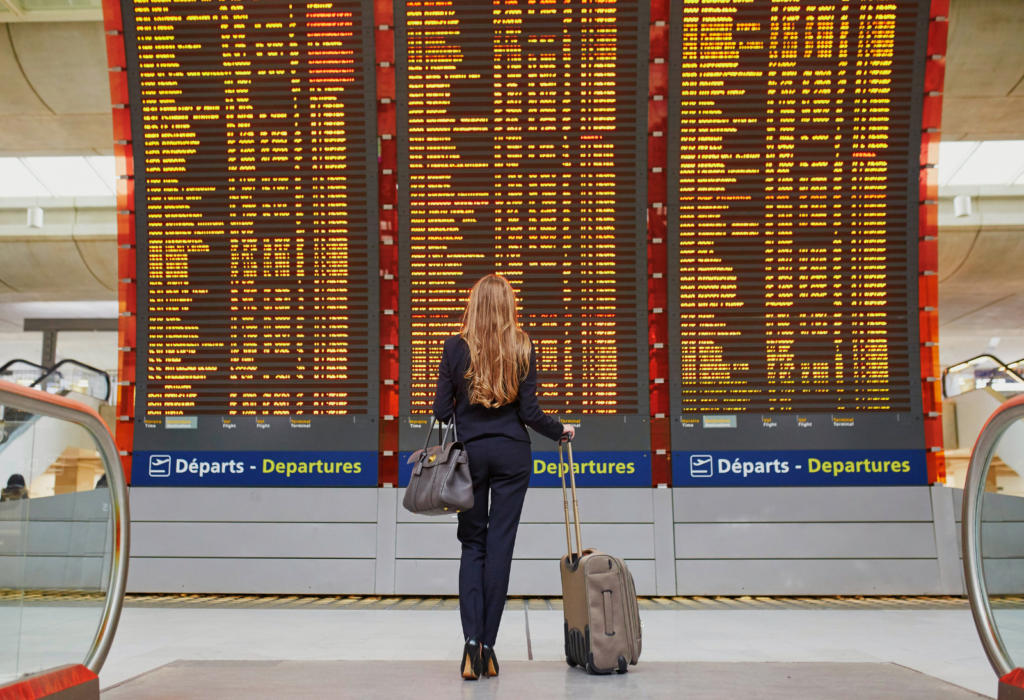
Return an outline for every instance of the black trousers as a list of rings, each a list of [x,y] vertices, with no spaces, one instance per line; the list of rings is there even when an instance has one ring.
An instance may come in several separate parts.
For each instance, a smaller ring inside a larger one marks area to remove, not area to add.
[[[532,455],[530,443],[503,437],[487,437],[466,444],[474,490],[474,507],[459,514],[458,538],[463,545],[459,578],[460,609],[464,634],[467,639],[472,637],[489,646],[495,644],[507,594],[512,557],[523,504],[530,480]]]

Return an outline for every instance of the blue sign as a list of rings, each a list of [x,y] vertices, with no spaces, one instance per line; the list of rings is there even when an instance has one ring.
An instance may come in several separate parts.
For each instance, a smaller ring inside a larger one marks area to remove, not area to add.
[[[274,487],[287,486],[312,487],[377,486],[378,477],[378,454],[370,451],[234,452],[210,451],[173,451],[169,452],[134,452],[132,467],[132,484],[139,486],[207,486]]]
[[[797,486],[865,486],[926,485],[928,481],[925,450],[830,450],[673,452],[673,485],[677,487]]]
[[[633,451],[574,451],[575,478],[577,487],[651,487],[652,482],[650,453]],[[561,487],[558,465],[558,451],[532,452],[530,487]],[[414,465],[406,462],[413,452],[404,452],[399,454],[399,487],[407,487]],[[567,469],[567,453],[563,458],[563,464]],[[569,476],[566,470],[566,484],[568,488]]]

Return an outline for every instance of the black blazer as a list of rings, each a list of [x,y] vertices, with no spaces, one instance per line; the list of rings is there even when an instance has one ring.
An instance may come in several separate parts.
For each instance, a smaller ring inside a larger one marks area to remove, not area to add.
[[[531,353],[528,373],[521,383],[517,400],[496,409],[470,403],[465,377],[470,360],[469,346],[461,336],[454,336],[446,339],[440,364],[437,387],[432,411],[438,420],[447,421],[455,413],[459,441],[466,442],[485,437],[502,436],[525,442],[531,442],[526,426],[557,442],[563,432],[561,423],[544,413],[538,404],[536,394],[537,384],[535,351],[531,343]]]

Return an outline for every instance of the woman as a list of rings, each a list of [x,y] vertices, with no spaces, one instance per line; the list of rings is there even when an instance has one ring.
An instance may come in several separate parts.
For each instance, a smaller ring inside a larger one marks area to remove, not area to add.
[[[498,676],[499,665],[493,649],[506,599],[513,550],[523,504],[530,479],[532,459],[530,438],[525,426],[556,442],[564,433],[575,434],[573,426],[565,426],[544,413],[538,406],[535,353],[528,335],[519,327],[514,290],[505,278],[493,274],[480,279],[471,290],[460,334],[445,340],[433,410],[437,420],[446,421],[454,415],[459,438],[465,444],[474,488],[474,507],[459,514],[458,537],[462,545],[459,585],[461,617],[466,643],[460,669],[463,678],[475,680],[482,674]]]

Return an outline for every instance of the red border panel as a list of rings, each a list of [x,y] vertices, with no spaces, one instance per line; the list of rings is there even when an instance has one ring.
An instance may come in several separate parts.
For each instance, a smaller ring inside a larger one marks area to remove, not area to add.
[[[377,124],[378,145],[380,150],[378,170],[379,217],[379,243],[380,345],[379,379],[380,383],[378,485],[398,487],[398,410],[399,360],[397,347],[399,294],[397,240],[397,168],[395,90],[393,7],[387,0],[375,0],[375,33]]]
[[[668,265],[667,232],[667,110],[669,86],[668,1],[655,0],[651,3],[648,90],[647,256],[649,396],[651,427],[652,486],[671,485],[670,404],[669,397],[670,375],[668,369],[668,316],[667,269]]]
[[[123,26],[120,2],[119,0],[102,0],[102,5],[104,29],[109,35],[116,32],[120,40],[123,56]],[[108,47],[108,60],[110,55]]]
[[[941,122],[942,100],[948,27],[949,0],[932,0],[927,56],[925,69],[924,104],[922,115],[921,167],[919,197],[919,299],[921,378],[929,483],[944,482],[946,478],[943,444],[938,352],[938,237],[937,174],[935,168],[937,161]]]
[[[119,280],[118,385],[116,405],[117,419],[115,440],[121,453],[127,483],[131,484],[131,457],[134,435],[134,410],[136,367],[136,323],[137,295],[136,272],[136,240],[133,155],[125,47],[120,4],[118,0],[102,0],[109,78],[115,162],[118,179],[117,184],[118,274]]]

